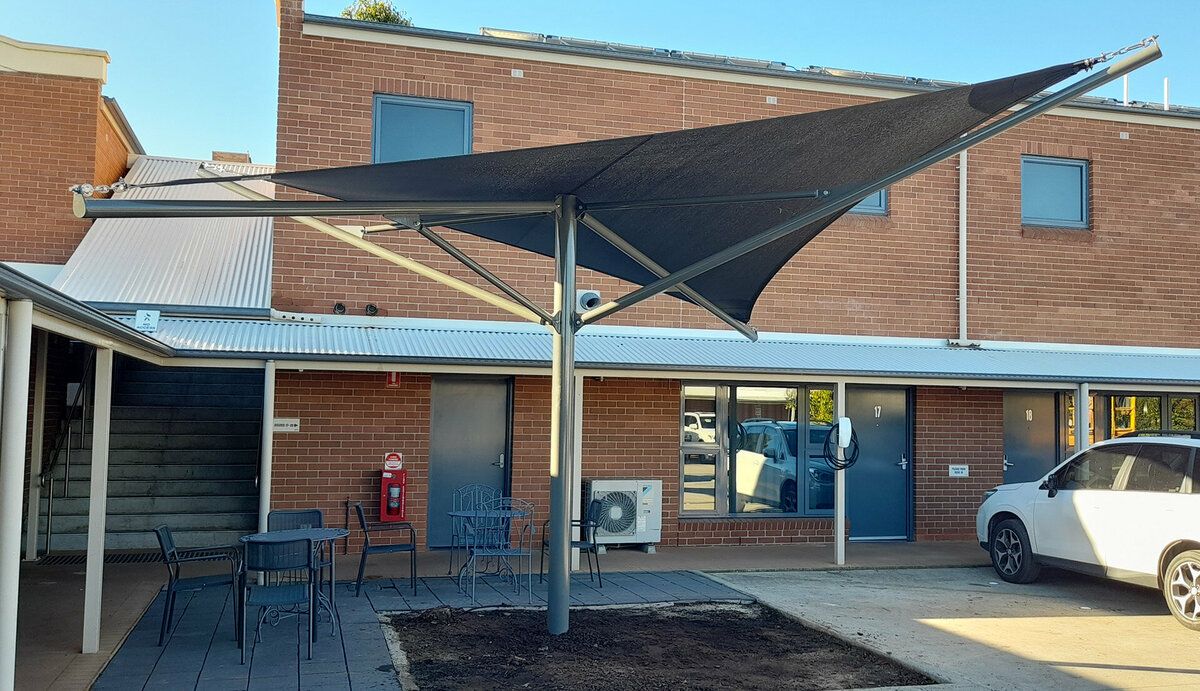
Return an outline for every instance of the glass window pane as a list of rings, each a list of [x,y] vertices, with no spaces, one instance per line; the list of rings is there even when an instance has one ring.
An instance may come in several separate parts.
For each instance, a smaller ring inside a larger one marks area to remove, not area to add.
[[[796,513],[798,509],[797,443],[797,390],[793,388],[773,387],[737,387],[735,391],[737,432],[733,441],[734,457],[733,479],[734,511],[747,513]]]
[[[1116,445],[1097,448],[1085,452],[1058,472],[1058,487],[1062,490],[1103,489],[1112,489],[1116,478],[1127,457],[1135,453],[1138,445]]]
[[[716,387],[684,386],[683,420],[681,433],[682,445],[682,478],[683,489],[682,512],[713,512],[717,509],[716,494],[716,475],[720,448],[716,444]]]
[[[1191,397],[1183,398],[1172,397],[1170,400],[1171,430],[1177,430],[1192,431],[1196,430],[1196,399]]]
[[[877,215],[885,215],[888,213],[887,204],[888,198],[887,189],[883,189],[866,198],[850,209],[850,213],[868,214]]]
[[[1182,487],[1183,479],[1191,457],[1190,448],[1161,444],[1148,444],[1142,445],[1132,465],[1125,489],[1131,491],[1179,492]]]
[[[375,135],[373,160],[377,163],[470,154],[471,104],[455,102],[376,96]]]
[[[809,402],[806,459],[806,506],[808,511],[831,511],[834,507],[834,472],[829,466],[824,457],[825,443],[832,425],[834,406],[833,401],[834,391],[829,389],[810,389],[808,393]]]
[[[1087,227],[1087,161],[1034,157],[1023,157],[1022,162],[1022,220],[1023,224],[1073,227]]]

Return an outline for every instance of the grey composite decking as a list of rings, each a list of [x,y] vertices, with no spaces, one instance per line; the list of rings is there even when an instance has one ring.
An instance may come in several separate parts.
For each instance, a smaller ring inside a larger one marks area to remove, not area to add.
[[[247,664],[241,665],[235,635],[236,614],[227,579],[223,585],[218,580],[194,593],[181,593],[177,599],[175,631],[164,647],[156,646],[164,598],[160,593],[94,685],[96,690],[165,689],[239,690],[270,689],[297,690],[400,689],[380,621],[380,613],[438,608],[545,607],[547,584],[533,578],[532,603],[523,578],[521,593],[514,593],[512,584],[488,576],[477,581],[475,602],[449,577],[419,578],[415,595],[408,579],[385,579],[365,581],[361,597],[354,597],[353,583],[339,582],[336,603],[342,625],[336,632],[328,620],[318,623],[312,661],[307,660],[304,639],[308,629],[306,617],[283,618],[277,626],[263,625],[262,639],[247,653]],[[631,605],[680,602],[753,602],[753,598],[694,571],[616,572],[604,575],[603,589],[585,575],[573,575],[571,585],[571,606]]]

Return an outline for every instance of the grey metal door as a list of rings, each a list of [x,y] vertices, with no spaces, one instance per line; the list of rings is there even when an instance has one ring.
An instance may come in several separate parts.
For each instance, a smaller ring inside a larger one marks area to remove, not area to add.
[[[481,483],[490,485],[505,493],[508,468],[511,387],[508,379],[436,377],[432,381],[427,544],[432,547],[445,547],[450,545],[450,522],[447,513],[452,507],[452,497],[456,489],[466,484]]]
[[[1058,463],[1058,432],[1055,393],[1032,391],[1004,391],[1004,483],[1033,481],[1042,477]]]
[[[847,390],[847,411],[857,435],[859,446],[859,459],[846,473],[847,516],[850,522],[850,538],[857,540],[909,539],[910,534],[910,492],[912,469],[910,446],[909,397],[906,389],[875,387],[854,387]]]

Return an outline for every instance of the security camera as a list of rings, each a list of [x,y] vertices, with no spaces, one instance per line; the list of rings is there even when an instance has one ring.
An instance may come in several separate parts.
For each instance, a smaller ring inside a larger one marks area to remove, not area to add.
[[[342,315],[346,313],[347,309],[344,303],[340,302],[336,302],[332,308],[334,314]]]
[[[587,290],[578,290],[576,296],[576,309],[581,312],[587,311],[599,307],[602,303],[601,295],[597,291]]]
[[[378,313],[378,307],[374,304],[367,304],[364,309],[366,316],[376,316]]]

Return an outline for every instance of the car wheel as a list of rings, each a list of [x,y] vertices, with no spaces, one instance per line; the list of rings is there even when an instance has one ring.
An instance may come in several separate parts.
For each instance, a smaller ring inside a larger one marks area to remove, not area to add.
[[[788,480],[783,483],[781,489],[781,511],[784,513],[794,513],[798,512],[798,505],[797,488],[795,482]]]
[[[1015,583],[1029,583],[1036,579],[1041,568],[1034,560],[1026,529],[1018,519],[1008,519],[1000,522],[995,528],[988,546],[994,569],[1003,580]]]
[[[1193,630],[1200,630],[1200,550],[1189,550],[1179,554],[1168,565],[1163,582],[1163,594],[1171,613],[1184,626]]]

